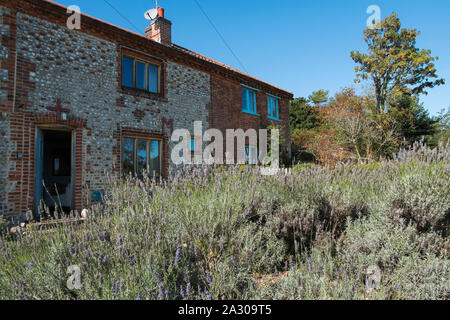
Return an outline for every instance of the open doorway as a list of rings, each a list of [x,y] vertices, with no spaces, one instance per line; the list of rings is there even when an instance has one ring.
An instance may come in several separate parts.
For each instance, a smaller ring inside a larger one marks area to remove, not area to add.
[[[36,210],[37,218],[43,218],[49,214],[55,218],[70,213],[73,207],[73,192],[74,188],[73,183],[73,152],[72,131],[38,129],[37,138],[36,155]]]

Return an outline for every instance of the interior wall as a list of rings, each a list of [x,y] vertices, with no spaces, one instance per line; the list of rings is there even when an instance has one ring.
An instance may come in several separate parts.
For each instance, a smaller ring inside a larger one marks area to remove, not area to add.
[[[44,142],[43,175],[46,188],[44,190],[44,200],[48,207],[54,207],[56,202],[58,206],[71,208],[72,204],[71,176],[72,160],[72,136],[71,132],[63,131],[57,131],[43,130]]]

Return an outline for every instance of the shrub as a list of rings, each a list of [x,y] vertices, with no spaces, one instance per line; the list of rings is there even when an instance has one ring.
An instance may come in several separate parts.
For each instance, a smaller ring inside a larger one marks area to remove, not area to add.
[[[77,225],[66,224],[48,232],[28,231],[11,240],[0,236],[0,299],[303,299],[449,299],[449,259],[448,218],[449,206],[449,146],[432,150],[416,144],[412,149],[404,151],[394,161],[381,161],[374,166],[339,164],[332,168],[310,165],[273,176],[264,176],[254,167],[186,168],[178,171],[167,181],[129,178],[125,180],[109,179],[103,204],[92,206],[88,223]],[[368,266],[377,265],[382,271],[381,287],[370,294],[365,293],[365,277]],[[82,289],[67,288],[68,266],[80,266]]]

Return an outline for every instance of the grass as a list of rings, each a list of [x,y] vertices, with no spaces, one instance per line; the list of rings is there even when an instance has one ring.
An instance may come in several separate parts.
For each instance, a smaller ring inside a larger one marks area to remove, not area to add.
[[[131,178],[124,180],[109,179],[104,204],[92,206],[89,222],[81,225],[61,225],[52,233],[43,234],[33,231],[15,238],[5,234],[0,240],[0,299],[445,299],[449,299],[450,271],[448,228],[450,207],[449,186],[450,148],[442,145],[434,151],[418,144],[402,153],[400,159],[368,165],[338,165],[334,169],[311,165],[297,167],[292,173],[275,176],[262,176],[255,167],[189,168],[177,171],[169,181],[158,183],[149,179],[139,180]],[[366,291],[366,273],[369,266],[377,266],[381,272],[381,282],[374,291]],[[67,289],[68,266],[80,266],[82,289]]]

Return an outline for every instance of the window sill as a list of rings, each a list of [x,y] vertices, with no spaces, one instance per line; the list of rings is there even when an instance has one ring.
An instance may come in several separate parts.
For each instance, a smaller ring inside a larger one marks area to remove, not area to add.
[[[262,115],[259,115],[259,114],[247,111],[242,111],[242,113],[243,113],[256,116],[260,117]]]
[[[120,92],[124,94],[132,95],[159,101],[168,102],[168,100],[164,95],[163,93],[153,93],[143,89],[139,89],[130,87],[126,87],[122,86]]]
[[[277,121],[280,122],[284,122],[278,118],[273,117],[269,116],[268,115],[268,119],[271,120]]]

